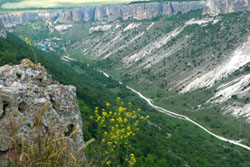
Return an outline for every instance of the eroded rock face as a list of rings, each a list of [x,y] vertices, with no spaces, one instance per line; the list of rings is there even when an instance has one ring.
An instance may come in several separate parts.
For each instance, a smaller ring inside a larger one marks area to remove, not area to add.
[[[61,133],[63,132],[65,127],[68,123],[74,128],[78,126],[82,127],[82,121],[78,105],[76,94],[76,88],[72,86],[68,86],[62,85],[57,82],[53,81],[51,76],[47,73],[45,68],[39,65],[34,64],[27,59],[22,61],[22,64],[14,66],[6,65],[0,68],[0,166],[5,167],[5,156],[9,150],[13,149],[13,144],[10,140],[6,140],[6,136],[13,136],[13,138],[18,139],[22,138],[26,141],[30,141],[30,139],[38,135],[35,126],[34,121],[42,109],[46,109],[42,116],[40,129],[41,128],[43,134],[47,133],[51,130]],[[79,149],[84,144],[83,137],[83,132],[80,128],[75,136],[71,140],[69,151],[73,152]],[[83,163],[85,161],[85,157],[82,151],[79,156]]]
[[[0,37],[5,38],[7,37],[6,32],[6,31],[5,27],[1,21],[0,19]]]
[[[204,10],[204,14],[213,14],[228,13],[237,12],[239,11],[250,10],[250,0],[206,0],[206,4]]]
[[[13,12],[6,14],[0,15],[0,19],[6,27],[10,27],[19,24],[26,24],[30,21],[35,20],[41,20],[45,21],[50,22],[58,21],[63,23],[67,22],[80,21],[113,21],[118,19],[122,19],[127,20],[125,19],[131,18],[140,20],[145,19],[149,19],[160,16],[166,16],[179,13],[177,12],[186,13],[192,10],[202,9],[205,5],[205,1],[192,1],[188,2],[174,2],[170,3],[168,2],[162,3],[158,2],[150,3],[145,3],[126,5],[114,5],[95,7],[84,8],[61,10],[48,11],[28,12]]]

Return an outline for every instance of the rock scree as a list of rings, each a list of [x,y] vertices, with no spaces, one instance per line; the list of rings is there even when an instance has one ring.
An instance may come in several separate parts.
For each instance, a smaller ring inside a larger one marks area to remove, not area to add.
[[[82,127],[82,121],[76,94],[76,88],[73,86],[66,86],[52,80],[51,74],[50,76],[44,67],[39,64],[33,64],[29,59],[24,59],[20,65],[13,65],[15,66],[6,65],[0,68],[0,166],[2,167],[6,166],[6,162],[5,157],[8,152],[12,150],[14,146],[12,141],[6,139],[6,136],[11,136],[15,139],[23,138],[24,141],[33,142],[30,140],[38,135],[34,122],[35,118],[39,115],[40,111],[46,106],[45,110],[42,116],[41,122],[39,127],[43,135],[47,134],[51,130],[55,131],[55,133],[63,133],[66,125],[70,124],[71,129],[78,126]],[[74,136],[70,140],[68,151],[73,153],[81,147],[84,143],[81,127]],[[78,155],[83,165],[85,161],[85,156],[82,150]]]

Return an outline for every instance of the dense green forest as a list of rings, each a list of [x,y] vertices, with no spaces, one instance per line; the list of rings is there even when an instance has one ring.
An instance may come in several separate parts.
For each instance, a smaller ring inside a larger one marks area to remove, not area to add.
[[[59,56],[54,53],[36,50],[39,62],[44,65],[53,78],[64,84],[70,84],[76,86],[79,103],[83,119],[83,125],[84,137],[86,141],[96,136],[96,124],[89,117],[97,105],[101,108],[105,106],[106,102],[115,103],[115,97],[120,96],[127,104],[130,100],[135,108],[140,107],[145,115],[149,114],[151,123],[145,122],[140,125],[140,130],[136,136],[131,139],[133,146],[132,150],[135,154],[137,161],[136,167],[183,167],[187,166],[198,167],[245,167],[249,167],[250,161],[250,152],[246,150],[218,140],[188,122],[169,117],[152,109],[143,101],[124,86],[119,84],[110,77],[106,77],[91,66],[81,62],[65,62],[61,61]],[[32,52],[24,42],[9,33],[7,40],[0,38],[0,65],[11,64],[19,64],[24,57],[33,60]]]

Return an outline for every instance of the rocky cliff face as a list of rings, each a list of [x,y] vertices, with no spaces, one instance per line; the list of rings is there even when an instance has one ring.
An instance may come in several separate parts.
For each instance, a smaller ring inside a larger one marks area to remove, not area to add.
[[[25,24],[32,20],[42,20],[50,22],[58,21],[62,22],[81,21],[113,21],[117,19],[126,19],[131,18],[140,20],[145,19],[150,19],[154,17],[161,16],[165,16],[175,14],[179,12],[186,13],[192,10],[201,9],[204,7],[205,3],[204,1],[193,1],[189,2],[183,2],[161,3],[148,3],[142,4],[120,5],[116,5],[106,6],[87,8],[75,9],[51,11],[37,12],[22,12],[10,13],[0,16],[0,18],[6,27],[13,26],[17,24]]]
[[[206,0],[206,4],[204,10],[204,14],[211,14],[228,13],[237,12],[239,11],[250,10],[250,0]]]
[[[6,32],[6,31],[5,27],[1,21],[0,22],[0,37],[5,38],[7,37]]]
[[[11,136],[18,140],[23,137],[24,141],[29,141],[37,135],[37,130],[34,123],[35,118],[38,116],[41,109],[45,107],[45,111],[42,116],[40,130],[45,134],[54,129],[57,132],[62,132],[67,124],[70,123],[70,126],[74,128],[78,126],[82,127],[82,121],[78,106],[75,87],[62,85],[52,80],[51,76],[47,73],[44,67],[32,63],[28,60],[23,60],[21,65],[11,66],[7,65],[0,68],[0,143],[0,165],[1,167],[5,166],[5,157],[8,151],[13,150],[13,144],[10,140],[6,140],[6,136]],[[80,128],[77,133],[70,142],[69,152],[73,152],[83,145],[83,133]],[[84,161],[84,152],[80,153],[82,161]],[[13,134],[13,130],[15,125],[16,129]]]
[[[33,20],[41,20],[49,22],[59,21],[63,23],[67,22],[78,21],[113,21],[119,19],[125,19],[131,18],[140,20],[145,19],[149,19],[160,16],[166,16],[178,13],[179,12],[186,13],[192,10],[200,9],[204,9],[204,14],[211,14],[228,13],[246,10],[250,10],[250,0],[207,0],[205,1],[200,1],[178,2],[168,2],[162,3],[158,2],[152,3],[145,3],[126,5],[115,5],[95,7],[73,9],[61,10],[50,11],[28,12],[14,12],[6,14],[0,15],[0,21],[7,27],[15,26],[17,24],[25,24]]]

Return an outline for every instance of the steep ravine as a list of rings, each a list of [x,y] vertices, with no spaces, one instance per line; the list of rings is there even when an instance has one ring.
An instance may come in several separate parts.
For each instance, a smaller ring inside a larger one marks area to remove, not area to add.
[[[203,126],[184,115],[180,114],[170,111],[158,106],[153,104],[152,100],[146,97],[139,92],[132,88],[128,86],[126,86],[127,88],[136,94],[142,99],[146,101],[148,105],[160,112],[169,115],[171,117],[178,119],[187,121],[195,125],[203,130],[209,134],[222,141],[224,141],[232,144],[235,145],[239,146],[248,150],[250,150],[250,147],[246,145],[242,144],[241,145],[241,140],[237,141],[236,140],[228,139],[222,136],[218,135],[217,135]],[[104,76],[109,77],[111,76],[102,71],[100,71]],[[120,84],[122,84],[121,81]]]

